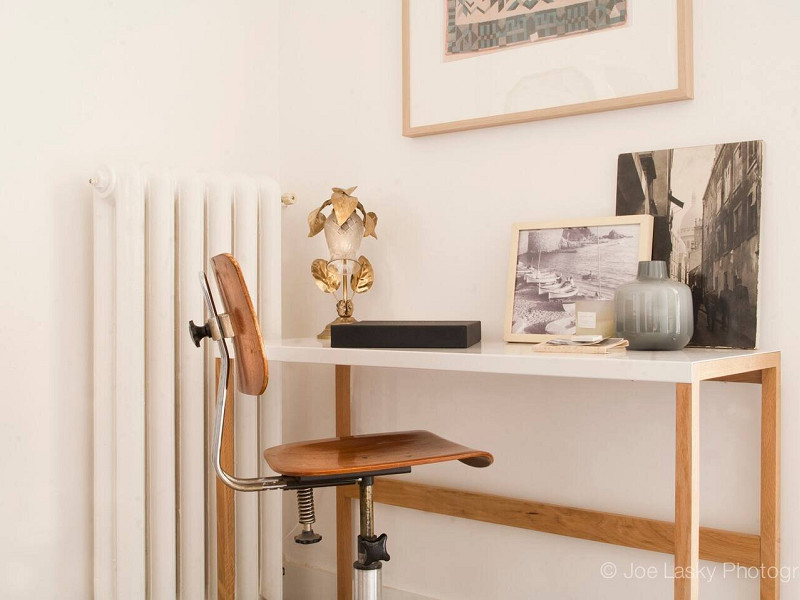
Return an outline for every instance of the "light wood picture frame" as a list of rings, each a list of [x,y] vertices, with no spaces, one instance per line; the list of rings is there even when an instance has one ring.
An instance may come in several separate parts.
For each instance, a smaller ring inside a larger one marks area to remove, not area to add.
[[[561,221],[517,223],[513,225],[510,248],[504,333],[504,340],[510,342],[540,342],[555,338],[570,337],[569,329],[574,329],[575,303],[581,300],[613,300],[616,287],[635,279],[639,261],[651,259],[653,234],[653,217],[649,215],[625,216],[566,220]]]
[[[432,4],[446,3],[447,0],[403,0],[402,12],[403,92],[403,136],[416,137],[607,111],[692,99],[694,95],[693,39],[693,0],[663,0],[674,3],[677,13],[668,27],[675,29],[676,38],[668,43],[656,45],[675,47],[675,84],[668,87],[608,97],[606,92],[599,93],[600,98],[583,101],[576,95],[576,101],[525,110],[517,103],[507,110],[499,111],[495,104],[494,114],[473,114],[481,111],[470,111],[470,116],[458,115],[451,119],[446,114],[454,109],[444,109],[429,118],[417,121],[414,106],[420,107],[420,101],[414,97],[415,90],[431,87],[418,81],[415,89],[412,54],[414,44],[412,2],[422,2],[427,11]],[[441,80],[444,73],[457,71],[473,73],[476,95],[481,85],[490,90],[486,80],[498,73],[485,61],[497,59],[489,56],[495,51],[510,50],[498,53],[504,56],[518,51],[521,61],[535,61],[537,48],[552,53],[552,48],[564,43],[562,39],[569,38],[570,49],[567,53],[576,61],[595,52],[585,49],[587,37],[594,44],[608,33],[591,31],[589,36],[568,35],[520,49],[512,45],[471,55],[463,60],[453,60],[439,57],[429,34],[424,61],[432,66],[433,80]],[[651,0],[625,0],[637,2],[631,9],[631,27],[637,27],[636,11],[653,6]],[[469,100],[470,95],[462,88],[460,96],[440,100],[451,108]],[[624,55],[628,57],[638,54],[631,48]],[[430,98],[442,96],[434,91],[430,91]],[[477,104],[489,106],[492,102],[482,100]],[[420,22],[431,22],[431,18],[419,18]],[[468,69],[463,65],[476,60]],[[606,50],[599,50],[596,55],[606,54]],[[609,83],[607,89],[618,88]],[[436,48],[443,48],[436,39]],[[583,68],[577,65],[576,74]]]

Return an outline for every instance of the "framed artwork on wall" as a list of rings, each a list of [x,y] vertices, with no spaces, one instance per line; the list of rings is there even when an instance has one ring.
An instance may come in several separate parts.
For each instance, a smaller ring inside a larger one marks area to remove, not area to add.
[[[412,137],[590,113],[693,98],[692,0],[403,0],[403,135]]]
[[[763,141],[753,140],[732,143],[621,154],[618,160],[616,211],[618,215],[647,214],[654,216],[653,259],[666,261],[672,279],[686,284],[692,289],[695,330],[689,346],[700,347],[754,349],[758,342],[760,227],[763,155]]]
[[[583,300],[613,300],[616,288],[635,279],[639,261],[650,260],[652,247],[653,217],[649,215],[630,216],[589,219],[544,223],[518,223],[513,226],[510,254],[506,312],[504,327],[504,340],[512,342],[539,342],[558,337],[563,338],[576,333],[576,302]]]

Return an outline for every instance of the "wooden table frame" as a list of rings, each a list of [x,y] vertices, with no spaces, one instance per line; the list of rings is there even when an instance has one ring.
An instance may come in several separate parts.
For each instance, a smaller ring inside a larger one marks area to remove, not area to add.
[[[780,448],[781,415],[780,384],[780,352],[771,352],[757,355],[725,358],[693,364],[691,383],[676,383],[676,438],[675,523],[549,504],[386,479],[375,482],[374,499],[379,503],[646,550],[675,554],[674,599],[679,600],[697,600],[699,559],[761,568],[760,600],[778,600],[780,591]],[[700,384],[703,380],[760,384],[762,389],[760,535],[699,527],[699,418]],[[353,536],[353,499],[358,497],[357,485],[336,489],[337,565],[337,588],[339,600],[351,600],[351,579],[355,548]],[[335,365],[336,436],[351,436],[351,366]]]

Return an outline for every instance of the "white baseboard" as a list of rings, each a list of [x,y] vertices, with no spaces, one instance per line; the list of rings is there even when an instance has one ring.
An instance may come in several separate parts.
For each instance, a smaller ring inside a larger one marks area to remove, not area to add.
[[[283,584],[283,600],[336,600],[336,577],[335,573],[294,564],[290,563],[284,563],[285,572]],[[383,587],[383,600],[436,600],[431,598],[392,588]]]

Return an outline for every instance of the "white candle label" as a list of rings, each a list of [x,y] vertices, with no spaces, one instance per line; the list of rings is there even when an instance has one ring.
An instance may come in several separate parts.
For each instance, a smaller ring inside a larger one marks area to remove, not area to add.
[[[587,329],[595,329],[597,326],[597,320],[595,312],[577,312],[577,321],[576,323],[578,328]]]

